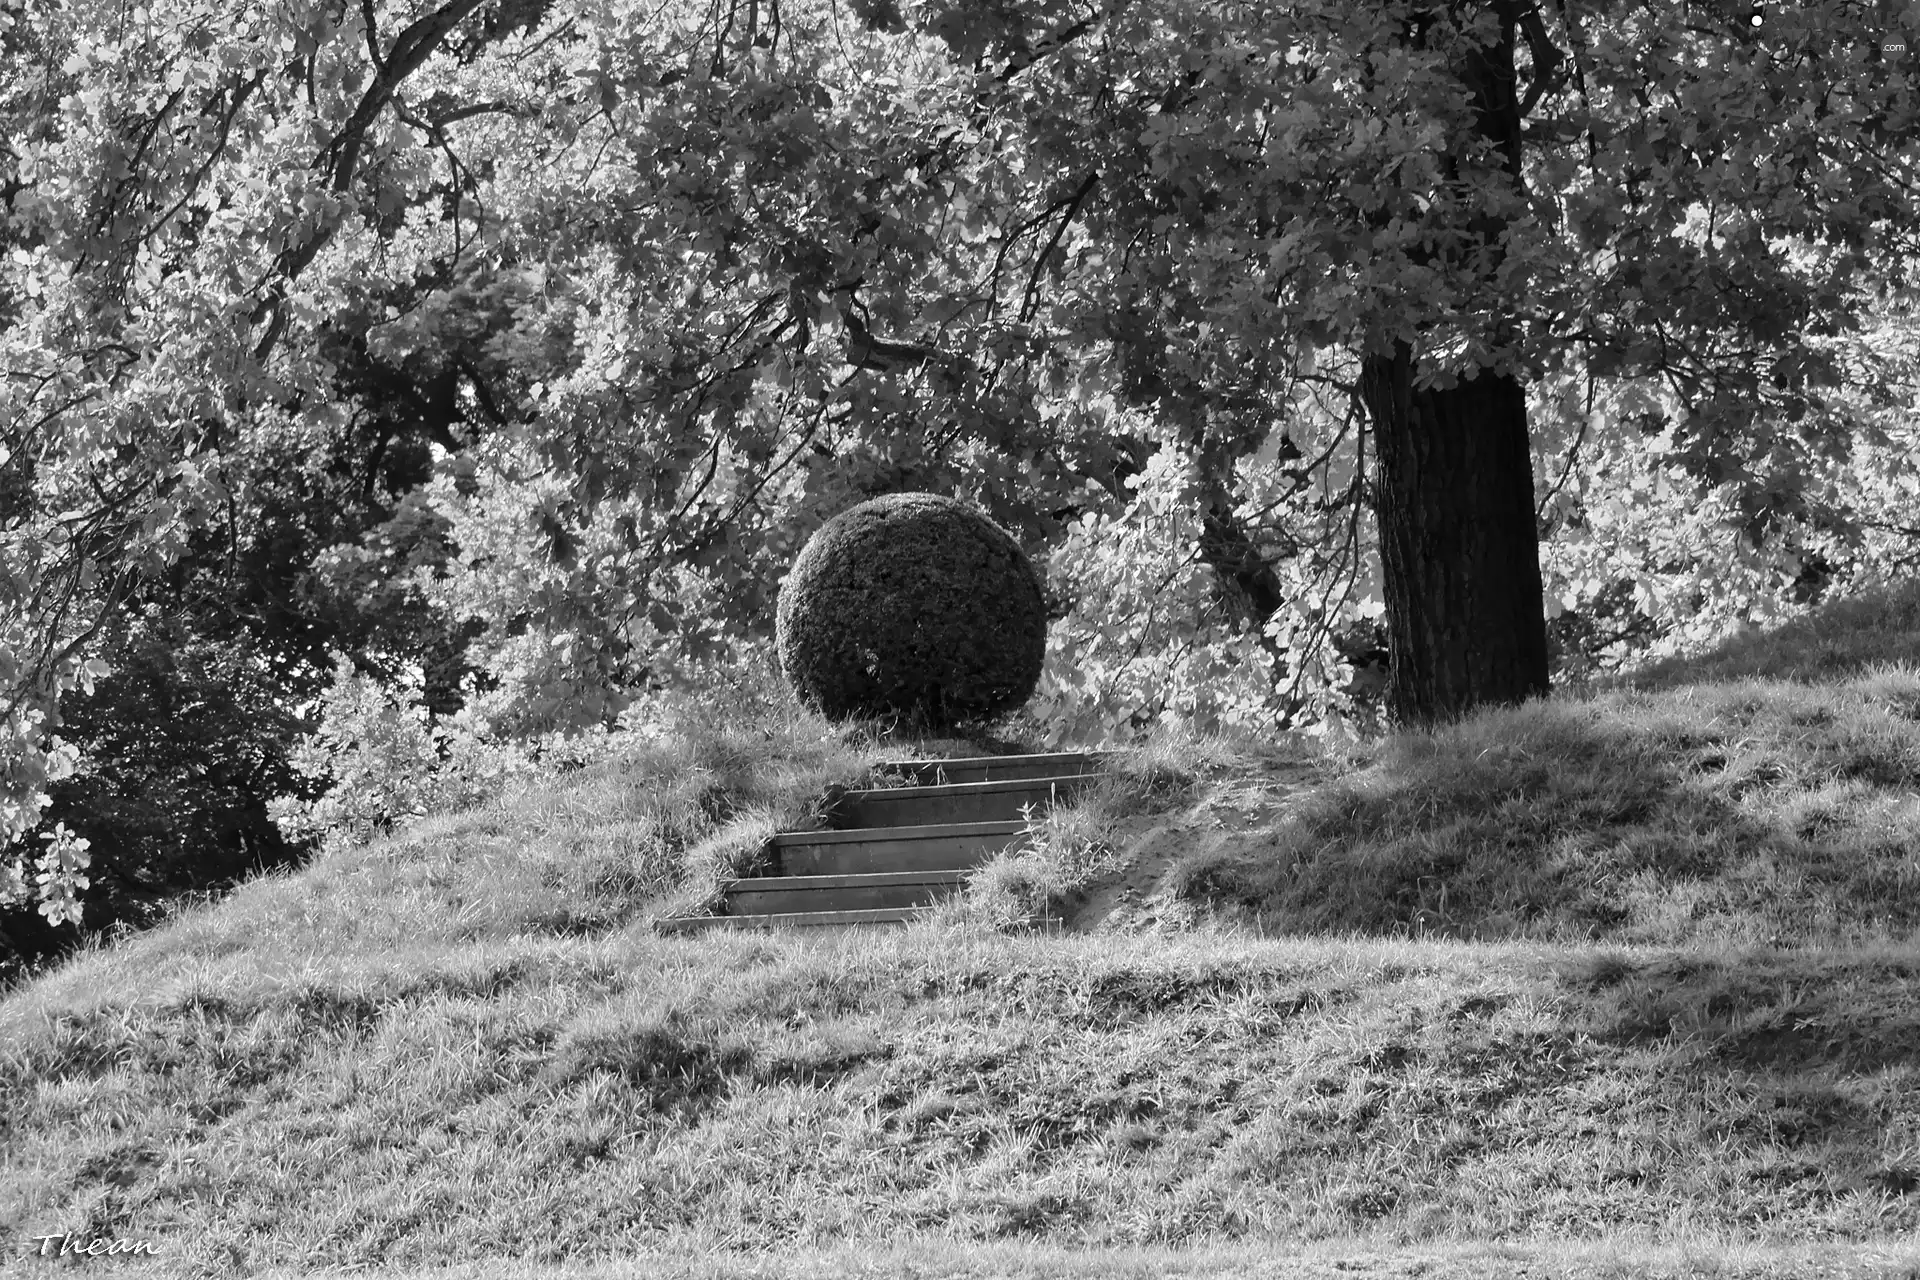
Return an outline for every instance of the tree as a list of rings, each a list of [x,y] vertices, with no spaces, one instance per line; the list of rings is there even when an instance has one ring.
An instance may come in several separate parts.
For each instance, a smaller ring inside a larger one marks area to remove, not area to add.
[[[1672,454],[1703,482],[1737,476],[1756,538],[1768,528],[1776,468],[1799,449],[1844,452],[1847,426],[1810,412],[1837,380],[1817,341],[1850,323],[1852,278],[1904,250],[1913,234],[1910,64],[1882,60],[1872,7],[1847,2],[1793,7],[1760,31],[1705,5],[1611,4],[1585,10],[1501,2],[1112,11],[1089,21],[1066,50],[1034,38],[1056,22],[1042,10],[949,13],[983,47],[1023,67],[1020,102],[1047,104],[1024,137],[1064,189],[1080,174],[1100,173],[1098,193],[1074,205],[1090,251],[1059,268],[1060,296],[1084,334],[1098,316],[1134,315],[1112,341],[1125,391],[1177,422],[1203,453],[1240,457],[1234,389],[1283,387],[1297,344],[1346,346],[1363,360],[1353,388],[1368,407],[1380,473],[1374,484],[1395,656],[1394,705],[1412,721],[1545,690],[1521,384],[1579,366],[1608,379],[1660,376],[1684,404]],[[1523,102],[1513,64],[1522,47],[1532,62]]]
[[[0,847],[33,828],[53,786],[76,769],[76,746],[55,736],[61,695],[106,675],[97,646],[115,615],[166,577],[196,531],[250,502],[248,467],[292,427],[324,432],[334,415],[325,347],[312,341],[293,359],[272,359],[296,310],[319,321],[315,299],[295,288],[360,202],[354,178],[373,168],[388,190],[406,178],[368,137],[388,130],[395,92],[479,4],[461,0],[402,23],[389,41],[367,26],[372,76],[361,74],[361,56],[323,58],[342,15],[337,5],[297,6],[268,15],[217,4],[189,4],[161,13],[35,4],[0,9],[0,67],[9,137],[0,182],[6,200],[0,309],[6,382],[0,385],[0,467],[13,473],[0,523],[0,715],[7,727],[0,745]],[[56,843],[33,887],[19,864],[0,883],[0,899],[39,896],[52,921],[80,917],[71,892],[87,859]],[[288,175],[274,191],[260,173]]]
[[[1725,217],[1739,231],[1731,253],[1716,255],[1710,228],[1704,258],[1671,265],[1723,286],[1708,307],[1686,289],[1652,325],[1665,348],[1744,334],[1774,358],[1776,389],[1795,392],[1829,374],[1781,324],[1792,314],[1813,318],[1815,331],[1833,320],[1817,314],[1839,279],[1865,262],[1869,228],[1862,207],[1884,214],[1898,208],[1898,160],[1875,155],[1868,139],[1885,131],[1874,103],[1900,103],[1909,92],[1904,75],[1880,76],[1857,44],[1838,58],[1818,44],[1863,27],[1842,5],[1755,33],[1757,26],[1689,28],[1730,45],[1719,74],[1699,75],[1677,58],[1636,88],[1623,74],[1638,69],[1603,43],[1594,78],[1636,91],[1640,103],[1669,94],[1676,109],[1659,114],[1645,149],[1668,164],[1663,196],[1670,211],[1692,187],[1705,196],[1708,218]],[[1467,369],[1458,386],[1413,390],[1410,345],[1397,341],[1392,356],[1370,356],[1362,379],[1381,463],[1379,512],[1395,655],[1393,703],[1403,718],[1423,721],[1464,710],[1479,701],[1514,701],[1546,690],[1546,660],[1523,394],[1512,372]],[[1514,197],[1507,208],[1524,209],[1523,118],[1570,82],[1562,71],[1570,56],[1551,41],[1540,7],[1529,4],[1418,6],[1401,35],[1413,48],[1492,13],[1492,39],[1471,38],[1447,55],[1474,108],[1467,144],[1485,140]],[[1788,166],[1757,165],[1753,205],[1710,176],[1708,157],[1780,141],[1811,116],[1853,126],[1822,131],[1853,154],[1841,169],[1803,134],[1787,144]],[[1850,250],[1822,281],[1778,270],[1772,238],[1817,229]],[[1480,258],[1487,282],[1501,270],[1511,219],[1491,204],[1470,218],[1462,244]],[[1586,132],[1594,178],[1603,176],[1598,134],[1625,122],[1600,120],[1586,92],[1584,58],[1573,57],[1587,114],[1540,124],[1531,136],[1544,149],[1572,128]],[[1761,407],[1750,380],[1725,367],[1710,370],[1720,402],[1708,414],[1751,420]],[[1524,105],[1513,65],[1517,30],[1523,26],[1534,66]],[[1516,314],[1496,308],[1490,350],[1516,349]],[[1819,97],[1817,109],[1794,117],[1784,112],[1791,79]],[[1629,199],[1623,232],[1632,226],[1637,150],[1617,162]],[[1669,27],[1652,42],[1654,60],[1685,38]],[[1567,36],[1580,41],[1571,10],[1561,8]],[[1828,112],[1836,97],[1859,113]],[[1662,210],[1645,230],[1664,231]],[[1800,24],[1815,16],[1832,25]]]
[[[273,8],[193,0],[133,21],[108,4],[42,6],[0,30],[6,212],[0,258],[1,488],[0,683],[8,689],[5,833],[26,834],[68,753],[52,737],[61,693],[90,679],[100,628],[226,510],[255,505],[272,443],[327,440],[361,404],[391,440],[428,439],[439,452],[411,510],[443,521],[454,546],[443,563],[392,564],[375,587],[416,590],[453,627],[470,627],[500,724],[528,731],[614,715],[639,681],[769,629],[774,584],[807,533],[851,500],[906,487],[972,496],[1037,550],[1061,546],[1072,521],[1119,519],[1149,482],[1191,507],[1165,523],[1212,576],[1195,680],[1244,659],[1278,682],[1313,676],[1320,639],[1356,612],[1357,504],[1370,493],[1379,512],[1398,710],[1412,720],[1538,689],[1543,675],[1522,497],[1535,507],[1517,390],[1659,378],[1680,408],[1660,445],[1700,483],[1728,486],[1756,543],[1823,514],[1784,495],[1779,478],[1813,457],[1844,458],[1854,423],[1829,405],[1837,368],[1821,345],[1850,322],[1857,277],[1880,272],[1913,232],[1910,70],[1847,34],[1885,30],[1854,0],[1796,6],[1758,33],[1702,5],[1385,2],[1079,7],[1057,1],[838,8],[827,0],[664,5],[316,0]],[[1491,418],[1504,444],[1467,504],[1445,501]],[[1464,537],[1492,511],[1506,534]]]
[[[1430,723],[1486,702],[1519,702],[1548,692],[1548,656],[1524,390],[1512,371],[1470,370],[1456,386],[1415,389],[1412,342],[1396,337],[1391,355],[1368,354],[1359,386],[1370,416],[1379,468],[1372,498],[1379,526],[1392,662],[1389,706],[1401,722]],[[1514,197],[1522,194],[1521,104],[1513,59],[1519,4],[1494,5],[1498,38],[1454,52],[1449,70],[1467,90],[1473,116],[1468,141],[1485,140]],[[1481,210],[1470,217],[1457,251],[1483,264],[1483,280],[1499,272],[1509,216]],[[1399,38],[1418,49],[1451,14],[1439,7],[1413,11]],[[1561,56],[1556,48],[1538,45],[1531,102],[1542,97]],[[1466,148],[1450,149],[1441,166],[1443,182],[1462,181]],[[1496,316],[1495,342],[1511,342],[1512,317]],[[1408,260],[1424,267],[1433,255],[1415,251]],[[1531,10],[1532,30],[1542,29],[1537,10]]]

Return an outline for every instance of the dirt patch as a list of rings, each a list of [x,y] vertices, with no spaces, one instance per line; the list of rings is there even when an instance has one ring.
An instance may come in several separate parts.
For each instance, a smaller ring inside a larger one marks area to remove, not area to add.
[[[1186,854],[1220,848],[1254,848],[1272,842],[1272,833],[1298,799],[1333,776],[1326,766],[1280,755],[1248,762],[1227,775],[1203,782],[1200,798],[1185,811],[1118,820],[1108,837],[1119,852],[1119,868],[1088,886],[1077,905],[1068,911],[1063,924],[1068,932],[1146,932],[1178,920],[1186,913],[1173,899],[1166,883],[1169,870]]]

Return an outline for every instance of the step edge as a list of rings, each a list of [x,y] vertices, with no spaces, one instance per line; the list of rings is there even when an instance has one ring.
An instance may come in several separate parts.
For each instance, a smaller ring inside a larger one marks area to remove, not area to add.
[[[901,840],[928,840],[954,836],[1016,834],[1025,829],[1025,823],[1018,819],[971,823],[953,823],[854,828],[845,830],[778,832],[772,838],[778,847],[785,848],[815,844],[857,843],[882,839]]]
[[[876,798],[905,797],[939,798],[1028,790],[1067,783],[1087,783],[1106,776],[1097,774],[1070,774],[1029,778],[935,785],[849,790],[843,794],[843,799],[850,803]]]
[[[820,894],[778,894],[761,899],[755,905],[742,905],[729,909],[728,916],[747,916],[841,910],[873,910],[904,909],[915,906],[928,907],[959,894],[959,886],[906,886],[880,891],[843,890]]]
[[[797,927],[816,925],[883,923],[924,918],[932,909],[926,906],[886,908],[859,908],[834,911],[767,913],[744,913],[731,915],[670,917],[655,922],[657,928],[669,932],[690,932],[705,928],[746,927],[761,928],[782,926]]]
[[[827,891],[844,888],[886,887],[896,885],[959,883],[969,869],[932,869],[934,870],[857,873],[830,873],[819,875],[742,877],[724,882],[722,892],[767,892]]]
[[[989,862],[997,851],[990,849],[967,849],[942,853],[934,857],[909,860],[899,854],[853,857],[838,857],[830,853],[785,858],[779,875],[786,878],[877,873],[888,868],[926,872],[973,872]],[[806,867],[808,861],[831,864],[836,863],[853,864],[834,869],[831,865]],[[739,877],[743,880],[771,878],[771,874],[764,877]]]
[[[925,767],[958,768],[998,765],[1009,766],[1046,760],[1063,761],[1103,760],[1128,754],[1119,750],[1088,751],[1090,752],[1042,753],[1024,755],[971,757],[929,760],[898,760],[879,762],[875,768],[912,769]]]

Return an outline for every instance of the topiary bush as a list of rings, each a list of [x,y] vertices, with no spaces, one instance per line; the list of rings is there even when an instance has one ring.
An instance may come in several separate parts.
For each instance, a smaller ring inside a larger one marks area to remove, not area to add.
[[[978,508],[953,499],[926,493],[901,493],[863,502],[829,521],[807,542],[778,596],[776,642],[782,672],[802,703],[834,720],[901,713],[935,727],[988,718],[1026,703],[1037,685],[1045,654],[1047,618],[1041,579],[1016,541]]]

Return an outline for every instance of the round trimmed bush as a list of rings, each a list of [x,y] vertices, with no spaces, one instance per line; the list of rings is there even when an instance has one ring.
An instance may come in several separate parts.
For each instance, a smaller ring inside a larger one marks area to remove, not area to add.
[[[1024,704],[1037,685],[1045,654],[1047,617],[1040,577],[1014,538],[974,506],[934,494],[902,492],[861,503],[829,521],[807,542],[778,596],[776,641],[782,672],[802,702],[832,719],[905,712],[935,726],[988,717]]]

